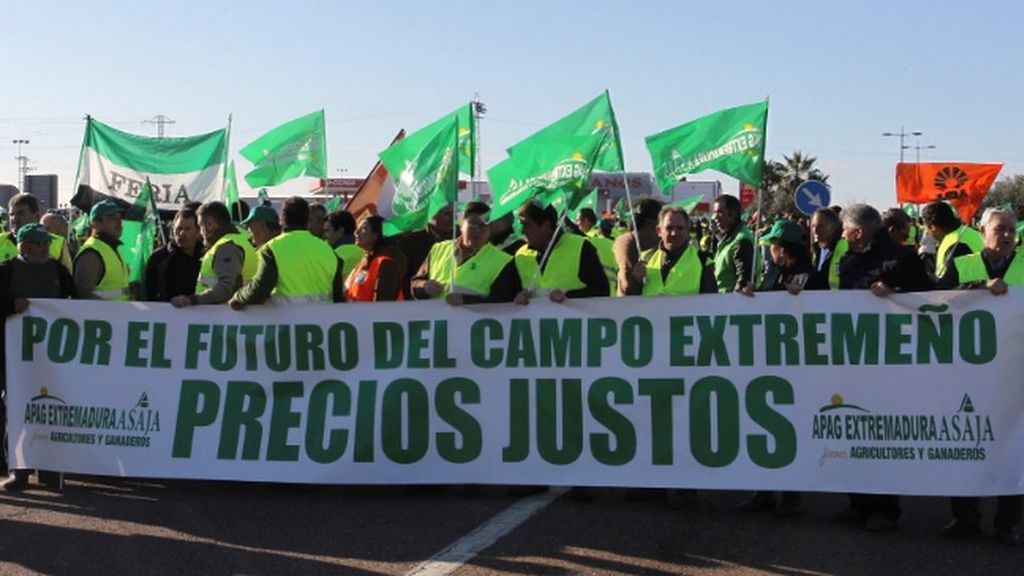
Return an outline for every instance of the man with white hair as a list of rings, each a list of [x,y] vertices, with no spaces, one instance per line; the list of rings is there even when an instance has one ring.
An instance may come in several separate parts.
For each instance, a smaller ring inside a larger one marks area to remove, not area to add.
[[[961,289],[986,289],[995,296],[1006,295],[1009,286],[1024,286],[1024,257],[1018,257],[1016,250],[1016,235],[1017,215],[1011,210],[988,208],[981,218],[981,232],[984,243],[980,252],[956,257],[947,273],[958,279]],[[995,517],[993,522],[997,539],[1001,544],[1016,545],[1020,540],[1019,525],[1021,521],[1024,495],[1008,495],[998,497]],[[948,538],[961,538],[980,534],[979,497],[957,497],[950,500],[954,520],[942,529],[942,535]]]
[[[876,209],[866,204],[854,204],[842,210],[843,233],[848,245],[848,252],[839,263],[839,290],[869,289],[875,296],[884,297],[894,292],[928,291],[934,286],[922,262],[912,247],[897,243],[884,229],[881,216]],[[901,512],[899,496],[884,494],[849,494],[850,509],[842,515],[851,519],[864,521],[866,530],[879,532],[896,530]]]

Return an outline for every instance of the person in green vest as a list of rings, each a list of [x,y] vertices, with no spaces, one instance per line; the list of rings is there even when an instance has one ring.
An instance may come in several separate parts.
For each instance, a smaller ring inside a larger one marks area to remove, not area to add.
[[[597,250],[602,266],[609,281],[610,295],[616,295],[617,285],[618,266],[614,252],[614,241],[604,234],[593,208],[581,208],[577,216],[576,225],[580,231]]]
[[[1016,235],[1017,215],[1011,210],[990,207],[983,213],[980,224],[984,244],[981,252],[956,257],[953,262],[960,289],[987,289],[993,296],[1001,296],[1007,293],[1010,286],[1024,286],[1024,257],[1016,251]],[[998,497],[995,516],[993,522],[997,541],[1006,545],[1016,545],[1021,541],[1019,527],[1021,522],[1024,495],[1005,495]],[[951,499],[951,507],[954,519],[942,529],[942,536],[949,538],[962,538],[980,534],[979,497],[956,497]]]
[[[717,286],[712,266],[691,241],[689,215],[683,207],[665,206],[661,211],[656,229],[660,240],[657,246],[643,252],[639,260],[632,268],[625,291],[626,295],[660,296],[687,295],[702,293],[717,293]]]
[[[259,249],[259,266],[257,274],[231,297],[229,304],[233,310],[241,310],[251,304],[261,304],[269,299],[274,304],[316,303],[323,304],[345,301],[345,279],[342,273],[343,267],[337,256],[327,243],[309,232],[310,207],[306,200],[297,196],[286,199],[282,207],[280,219],[283,233]]]
[[[752,235],[741,219],[742,207],[739,199],[734,196],[726,194],[718,197],[713,204],[713,220],[717,229],[717,247],[714,258],[714,268],[719,293],[727,293],[741,291],[754,282],[754,247]]]
[[[445,298],[450,305],[503,302],[511,302],[522,289],[520,279],[512,256],[489,243],[490,228],[485,218],[490,209],[486,203],[474,201],[468,203],[463,210],[460,234],[456,240],[445,240],[434,244],[416,275],[411,279],[411,291],[415,299]],[[452,278],[453,269],[455,274],[454,288]]]
[[[279,222],[279,218],[275,210],[269,206],[260,205],[253,208],[245,218],[239,222],[239,225],[247,229],[251,237],[252,244],[258,249],[274,238],[279,235],[281,230]]]
[[[356,225],[355,220],[351,213],[345,210],[336,210],[330,214],[325,222],[325,239],[332,248],[337,256],[342,260],[343,268],[343,275],[346,280],[364,256],[364,251],[355,242],[355,235]]]
[[[73,263],[73,275],[76,291],[76,298],[129,301],[129,278],[127,266],[118,252],[122,230],[122,215],[124,210],[112,200],[107,199],[94,204],[90,210],[91,234],[81,247]]]
[[[257,253],[245,234],[239,231],[231,222],[229,211],[224,203],[216,201],[212,201],[203,204],[197,211],[198,223],[206,249],[201,260],[195,294],[174,296],[170,303],[176,308],[183,308],[194,305],[224,304],[247,281],[255,276],[258,265]]]
[[[556,304],[568,299],[609,296],[609,284],[595,247],[582,236],[566,232],[558,226],[558,214],[553,206],[543,208],[532,200],[521,207],[518,214],[527,243],[515,254],[515,263],[523,289],[514,299],[517,304],[527,304],[535,294],[545,294]],[[553,244],[545,260],[544,256],[549,243]]]
[[[848,251],[849,247],[848,242],[842,236],[842,224],[839,213],[830,208],[819,208],[812,215],[810,228],[813,242],[811,248],[811,260],[820,278],[833,290],[839,290],[839,264]]]
[[[951,205],[945,202],[932,202],[922,209],[921,216],[927,230],[932,236],[937,244],[934,278],[938,287],[942,289],[954,288],[959,284],[956,277],[947,274],[953,261],[957,257],[979,252],[983,248],[984,242],[979,232],[962,223]]]
[[[596,213],[593,209],[585,207],[580,209],[577,215],[576,224],[580,231],[586,236],[591,238],[603,235],[601,229],[597,226],[598,220]]]
[[[19,193],[10,198],[8,205],[9,230],[0,234],[0,263],[17,257],[18,253],[16,237],[18,231],[23,225],[31,223],[40,223],[41,217],[38,200],[29,193]],[[49,248],[51,257],[61,263],[70,273],[72,269],[72,260],[65,236],[51,234],[52,241]]]

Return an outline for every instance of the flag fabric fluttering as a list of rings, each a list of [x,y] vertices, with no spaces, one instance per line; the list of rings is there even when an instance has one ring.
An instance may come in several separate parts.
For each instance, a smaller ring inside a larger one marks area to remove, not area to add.
[[[688,213],[692,212],[704,199],[704,194],[697,194],[669,203],[668,206],[676,206],[681,207]]]
[[[447,118],[444,126],[434,132],[430,139],[424,140],[415,133],[397,142],[379,154],[380,161],[394,178],[396,188],[391,204],[392,217],[384,223],[384,234],[388,236],[424,227],[441,209],[457,201],[460,150],[458,144],[458,116],[453,114]]]
[[[242,148],[240,154],[255,165],[254,169],[245,175],[245,181],[252,187],[265,186],[274,186],[295,178],[305,176],[327,178],[327,170],[324,111],[320,110],[276,127]]]
[[[556,199],[553,195],[566,195],[563,206],[571,210],[588,194],[591,173],[595,169],[622,172],[623,167],[619,132],[607,90],[600,96],[574,112],[537,132],[510,148],[508,158],[491,168],[488,172],[494,198],[490,219],[496,219],[513,211],[535,196],[544,204],[553,204]]]
[[[365,214],[379,215],[384,218],[389,218],[391,214],[391,202],[394,195],[395,187],[386,167],[378,160],[374,165],[363,182],[346,204],[345,210],[351,213],[357,220]],[[405,137],[404,129],[399,131],[390,144],[393,145]]]
[[[329,214],[334,212],[341,208],[342,202],[342,196],[334,196],[324,204],[325,208]]]
[[[155,203],[153,188],[151,184],[147,179],[135,201],[125,214],[122,223],[122,232],[118,249],[129,271],[129,283],[142,282],[149,257],[154,249],[155,241],[160,224],[159,213]]]
[[[896,172],[897,202],[922,204],[940,200],[950,202],[958,212],[962,221],[966,223],[970,222],[1002,168],[1003,163],[984,163],[942,162],[938,163],[898,163]]]
[[[624,164],[618,126],[609,93],[606,89],[603,93],[568,115],[538,131],[508,149],[508,154],[513,157],[518,153],[529,150],[536,145],[560,140],[569,137],[602,135],[602,147],[597,152],[593,169],[614,172],[622,172]]]
[[[117,130],[88,116],[72,204],[83,211],[88,211],[94,203],[104,199],[113,199],[124,207],[129,206],[139,194],[147,179],[151,182],[156,203],[162,210],[176,210],[189,201],[203,202],[222,199],[227,152],[227,130],[223,129],[197,136],[156,138],[136,135]]]
[[[472,112],[472,104],[470,103],[416,131],[405,136],[406,144],[411,149],[420,149],[424,147],[440,132],[447,129],[452,116],[456,117],[458,128],[459,173],[470,175],[474,165],[476,152],[475,131]]]
[[[685,175],[706,170],[716,170],[760,189],[763,183],[764,151],[768,101],[726,109],[647,137],[646,144],[651,155],[655,178],[660,189],[665,192]]]

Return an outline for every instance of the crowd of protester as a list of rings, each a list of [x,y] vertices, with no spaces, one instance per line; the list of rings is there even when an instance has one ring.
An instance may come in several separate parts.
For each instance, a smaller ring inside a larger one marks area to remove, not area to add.
[[[294,196],[284,202],[279,215],[270,205],[246,208],[236,225],[227,207],[219,202],[185,205],[170,221],[169,240],[151,255],[141,283],[130,285],[128,269],[118,251],[123,209],[111,201],[97,202],[89,213],[90,229],[84,238],[69,238],[67,222],[57,214],[41,214],[34,196],[20,194],[11,199],[9,230],[0,236],[0,304],[4,317],[25,311],[31,298],[65,298],[169,302],[175,307],[228,304],[233,309],[262,304],[362,302],[443,299],[453,306],[506,302],[524,305],[539,297],[558,303],[568,299],[613,296],[661,296],[736,292],[752,297],[762,291],[869,290],[876,295],[938,289],[985,289],[996,295],[1006,294],[1008,285],[1024,285],[1024,261],[1017,259],[1017,215],[1010,209],[988,208],[974,227],[962,222],[948,203],[927,204],[916,219],[897,207],[881,213],[866,203],[819,209],[809,218],[790,213],[771,223],[745,214],[737,197],[718,196],[707,218],[694,218],[684,209],[647,198],[637,201],[631,215],[598,214],[584,207],[573,222],[559,216],[554,207],[528,202],[516,212],[489,222],[487,204],[470,201],[457,216],[454,205],[439,211],[425,228],[391,237],[384,235],[384,219],[374,215],[357,220],[344,210],[328,213],[324,206]],[[901,512],[899,496],[851,494],[845,515],[873,531],[896,530]],[[981,532],[978,498],[953,498],[953,521],[941,531],[951,539]],[[1022,502],[1020,495],[999,497],[994,525],[999,542],[1017,544]],[[799,513],[800,494],[757,492],[740,507],[751,512],[773,511],[785,517]],[[11,470],[5,489],[23,489],[29,481],[28,470]],[[513,487],[512,493],[524,494],[544,487]],[[579,487],[573,491],[582,501],[590,498],[589,491]],[[696,497],[693,491],[674,491],[668,495]]]

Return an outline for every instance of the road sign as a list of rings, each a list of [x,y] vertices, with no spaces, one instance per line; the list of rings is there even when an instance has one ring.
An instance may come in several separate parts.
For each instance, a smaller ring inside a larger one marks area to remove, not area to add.
[[[825,183],[815,180],[808,180],[797,187],[795,191],[794,201],[797,208],[806,215],[811,216],[816,209],[828,207],[831,199],[830,189]]]

